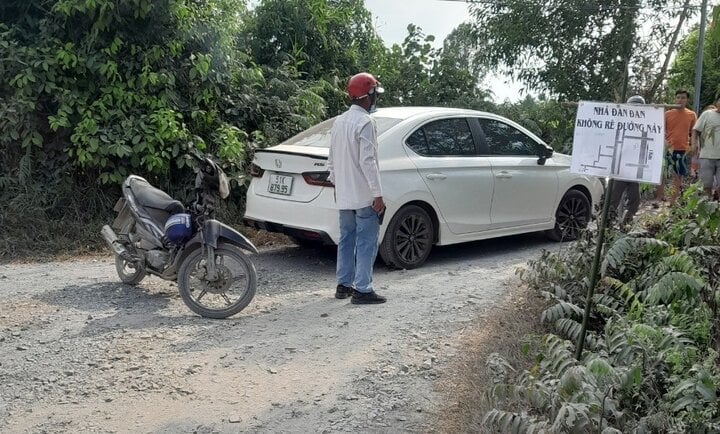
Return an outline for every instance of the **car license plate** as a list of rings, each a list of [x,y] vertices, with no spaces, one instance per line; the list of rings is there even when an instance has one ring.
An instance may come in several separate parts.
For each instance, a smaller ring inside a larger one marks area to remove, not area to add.
[[[290,195],[293,181],[293,176],[275,175],[270,176],[268,191],[271,193],[283,195]]]

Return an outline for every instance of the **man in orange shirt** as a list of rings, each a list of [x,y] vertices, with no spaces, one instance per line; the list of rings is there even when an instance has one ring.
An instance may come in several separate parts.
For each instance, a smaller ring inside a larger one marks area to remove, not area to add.
[[[682,188],[682,178],[688,174],[688,164],[686,155],[690,148],[690,137],[697,118],[695,113],[687,108],[689,97],[688,90],[680,89],[675,92],[675,102],[679,107],[665,111],[665,132],[666,150],[668,154],[668,162],[672,167],[674,174],[674,191],[670,203],[674,203],[678,198]],[[660,201],[664,200],[664,186],[662,184],[657,187],[656,195],[656,199]]]

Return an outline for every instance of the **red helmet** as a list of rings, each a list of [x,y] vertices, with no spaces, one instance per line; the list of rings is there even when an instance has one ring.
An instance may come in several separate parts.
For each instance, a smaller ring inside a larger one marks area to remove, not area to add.
[[[359,73],[351,77],[347,85],[347,91],[350,98],[354,100],[365,98],[370,94],[376,93],[379,94],[385,92],[375,77],[368,73],[362,72],[364,73]]]

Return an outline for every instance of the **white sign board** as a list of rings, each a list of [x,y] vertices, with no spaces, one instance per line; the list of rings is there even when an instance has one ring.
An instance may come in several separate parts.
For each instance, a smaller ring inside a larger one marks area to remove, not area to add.
[[[658,184],[661,180],[665,137],[664,112],[662,108],[642,105],[593,102],[580,102],[575,122],[571,169],[573,173]]]

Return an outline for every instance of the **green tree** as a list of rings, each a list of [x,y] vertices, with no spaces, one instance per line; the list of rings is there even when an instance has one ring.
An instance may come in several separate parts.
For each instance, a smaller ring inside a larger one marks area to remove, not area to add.
[[[130,171],[168,180],[172,169],[184,167],[183,145],[192,139],[220,158],[231,173],[242,169],[248,137],[262,138],[264,132],[280,131],[295,132],[324,116],[322,100],[292,72],[268,71],[253,65],[247,55],[236,49],[236,38],[245,9],[243,0],[55,0],[7,1],[1,9],[0,88],[4,103],[0,109],[0,143],[10,151],[4,161],[7,174],[20,167],[45,166],[44,175],[56,178],[59,170],[71,170],[84,177],[97,178],[104,183],[119,183]],[[283,101],[280,109],[264,110],[277,101]],[[284,86],[274,86],[276,76],[282,76]]]
[[[482,78],[468,56],[472,49],[471,44],[467,37],[467,26],[462,26],[452,32],[444,42],[443,49],[433,48],[434,36],[424,34],[421,28],[412,24],[408,25],[408,34],[401,45],[394,44],[385,55],[379,69],[379,78],[387,90],[382,101],[383,105],[415,105],[448,106],[472,108],[486,108],[488,104],[487,99],[489,95],[487,91],[480,89],[479,83]]]
[[[463,23],[452,31],[443,42],[443,48],[439,50],[429,73],[430,79],[427,94],[435,97],[432,101],[433,105],[479,109],[489,109],[492,105],[489,101],[491,92],[479,86],[485,75],[484,67],[478,61],[475,41],[472,35],[472,26],[468,23]]]
[[[720,94],[720,6],[716,6],[712,13],[712,21],[706,33],[704,43],[703,70],[701,80],[700,102],[702,107],[715,102],[715,98]],[[699,35],[699,31],[696,26],[683,40],[680,44],[669,75],[669,85],[671,89],[684,88],[694,91],[695,65]]]
[[[292,64],[306,78],[310,80],[326,79],[332,76],[345,77],[355,73],[360,69],[369,66],[367,61],[372,61],[373,57],[382,54],[383,46],[373,27],[370,12],[365,8],[363,0],[262,0],[249,16],[244,33],[244,43],[258,64],[276,67],[286,64]]]
[[[492,67],[500,66],[505,73],[524,82],[532,89],[546,91],[561,98],[574,99],[601,99],[618,98],[623,92],[626,70],[641,71],[651,66],[654,74],[635,74],[635,80],[631,85],[637,90],[651,89],[656,76],[664,74],[663,67],[657,65],[659,59],[673,51],[665,52],[677,26],[672,26],[676,19],[689,13],[687,0],[646,0],[591,2],[575,0],[508,0],[501,2],[483,2],[471,6],[471,12],[475,20],[475,35],[481,48],[477,53],[485,64]]]
[[[244,164],[251,155],[247,152],[251,140],[260,146],[275,143],[325,118],[325,104],[317,84],[304,81],[292,67],[269,68],[256,65],[238,46],[238,35],[247,13],[244,0],[8,0],[0,3],[0,168],[0,200],[6,205],[0,212],[0,224],[9,230],[0,236],[0,256],[23,249],[62,249],[95,243],[98,220],[106,220],[117,192],[116,185],[131,172],[147,177],[155,184],[181,197],[190,174],[183,148],[190,140],[219,159],[235,186],[244,183]],[[234,203],[242,204],[243,189],[235,189]]]
[[[574,109],[563,105],[557,101],[528,97],[515,103],[504,103],[497,106],[494,111],[499,114],[519,123],[534,133],[559,152],[570,153],[571,151],[574,127]]]
[[[352,75],[363,70],[373,71],[386,50],[374,28],[370,12],[366,9],[363,0],[262,0],[248,17],[240,36],[241,47],[249,53],[257,64],[271,68],[288,68],[297,72],[297,77],[312,83],[313,88],[319,92],[327,105],[327,113],[334,116],[346,107],[344,92],[345,81]]]
[[[401,45],[395,44],[388,50],[379,66],[377,75],[386,89],[386,94],[382,96],[383,105],[427,105],[428,96],[426,91],[430,80],[429,72],[437,51],[432,47],[435,37],[431,35],[425,35],[420,27],[410,24],[408,28],[408,34]]]

